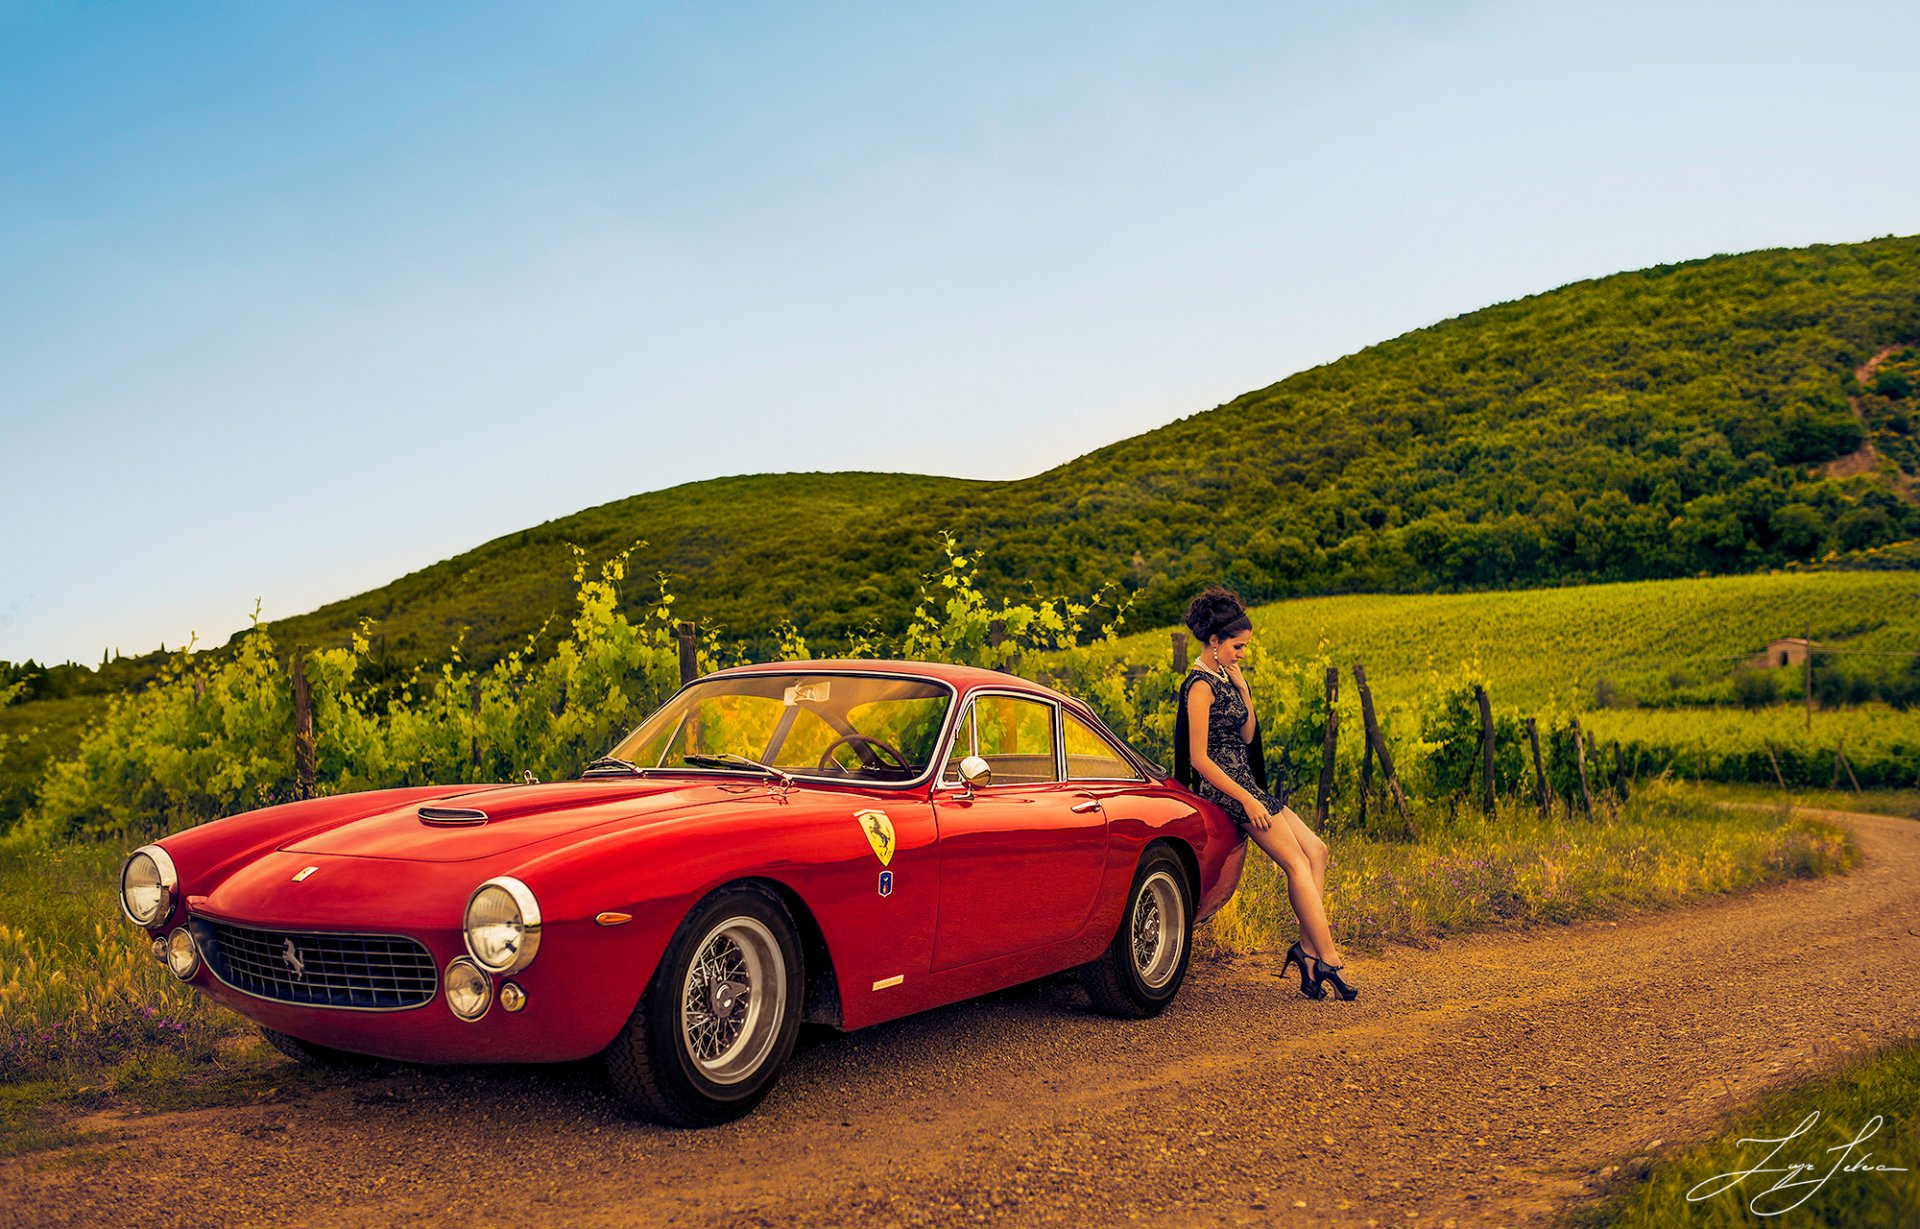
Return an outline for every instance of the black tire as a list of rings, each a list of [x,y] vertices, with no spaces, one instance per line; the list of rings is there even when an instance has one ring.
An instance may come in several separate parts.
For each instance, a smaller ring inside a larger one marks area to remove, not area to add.
[[[792,917],[777,895],[757,885],[741,884],[718,890],[695,907],[677,930],[629,1021],[602,1056],[615,1091],[630,1110],[669,1125],[693,1127],[714,1125],[742,1117],[764,1098],[792,1053],[802,1013],[804,969]],[[731,974],[715,981],[722,967]]]
[[[331,1069],[351,1068],[372,1069],[382,1065],[382,1061],[373,1057],[334,1049],[307,1042],[283,1033],[262,1027],[261,1034],[274,1048],[304,1067]]]
[[[1144,1018],[1159,1014],[1176,995],[1185,978],[1192,946],[1193,906],[1186,871],[1177,856],[1163,845],[1152,845],[1145,851],[1128,892],[1127,905],[1115,935],[1104,954],[1080,968],[1082,981],[1096,1010],[1115,1017]],[[1177,911],[1177,919],[1166,915]]]

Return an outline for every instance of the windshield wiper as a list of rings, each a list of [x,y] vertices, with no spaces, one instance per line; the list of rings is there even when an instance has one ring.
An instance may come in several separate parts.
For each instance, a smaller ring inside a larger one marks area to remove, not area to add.
[[[760,772],[777,779],[787,786],[795,785],[795,779],[789,774],[779,769],[753,759],[732,753],[711,754],[689,753],[681,757],[686,763],[699,767],[738,767]]]
[[[626,771],[634,775],[645,776],[646,770],[627,760],[610,755],[600,757],[589,763],[583,771],[583,775],[592,774],[595,770],[612,768]]]

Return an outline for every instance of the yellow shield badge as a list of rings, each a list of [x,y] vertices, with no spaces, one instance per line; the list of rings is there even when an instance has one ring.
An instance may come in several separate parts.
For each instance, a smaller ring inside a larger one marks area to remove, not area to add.
[[[889,864],[895,848],[895,831],[890,819],[884,812],[877,810],[864,810],[857,813],[855,817],[873,850],[883,867]]]

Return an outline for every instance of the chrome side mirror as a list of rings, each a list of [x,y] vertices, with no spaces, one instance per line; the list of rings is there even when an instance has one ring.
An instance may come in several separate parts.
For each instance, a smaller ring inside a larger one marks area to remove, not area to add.
[[[975,787],[991,784],[991,769],[986,760],[976,755],[968,755],[961,760],[959,766],[959,774],[963,785],[970,790]]]

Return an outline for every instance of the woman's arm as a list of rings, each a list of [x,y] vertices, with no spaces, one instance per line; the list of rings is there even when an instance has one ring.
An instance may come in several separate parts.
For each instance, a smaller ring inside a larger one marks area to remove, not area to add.
[[[1259,805],[1249,792],[1236,782],[1207,755],[1207,736],[1213,691],[1208,683],[1202,680],[1194,683],[1189,690],[1187,702],[1189,735],[1189,757],[1194,770],[1230,797],[1241,803],[1252,815],[1253,807]]]

